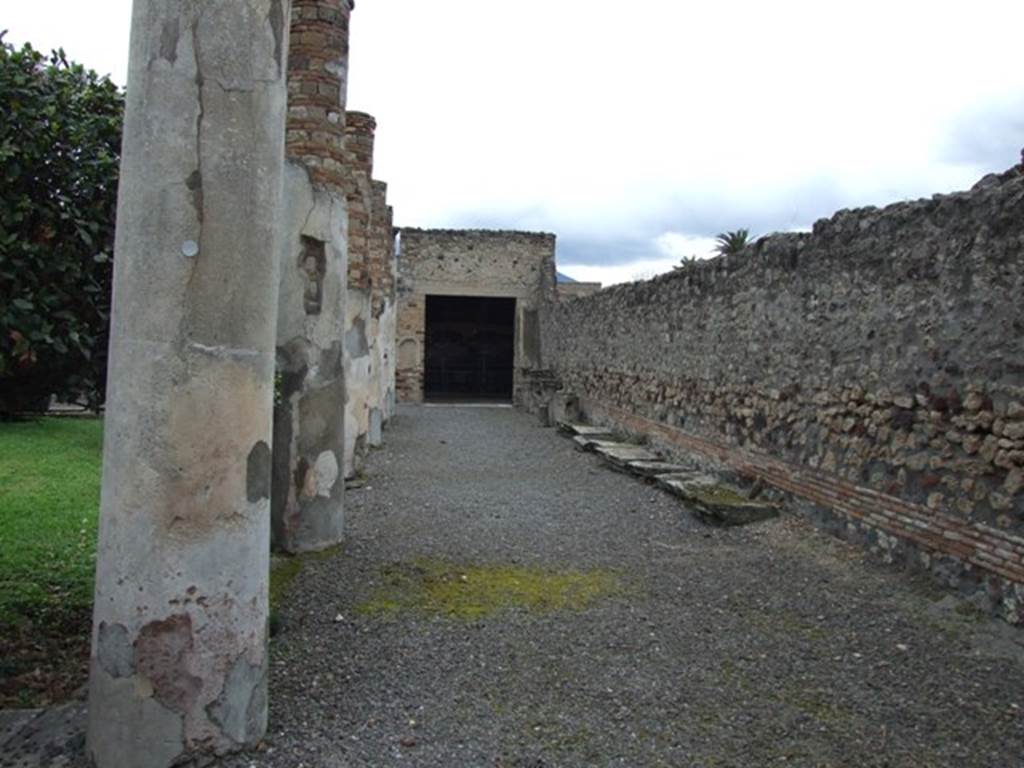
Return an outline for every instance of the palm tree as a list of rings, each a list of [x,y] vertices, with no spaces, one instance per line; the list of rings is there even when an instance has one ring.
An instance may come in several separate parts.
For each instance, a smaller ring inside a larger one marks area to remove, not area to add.
[[[745,248],[751,241],[749,230],[744,228],[729,232],[720,233],[715,237],[716,241],[715,252],[720,255],[733,255],[737,254]]]

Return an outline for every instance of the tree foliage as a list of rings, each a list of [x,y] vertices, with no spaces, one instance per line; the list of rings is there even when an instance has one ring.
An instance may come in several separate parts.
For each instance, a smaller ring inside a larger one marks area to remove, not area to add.
[[[18,51],[0,36],[0,302],[0,416],[45,402],[51,395],[95,405],[103,401],[116,199],[124,94],[108,79],[69,61],[62,50],[46,56],[26,45]]]
[[[733,231],[717,234],[716,239],[715,252],[720,255],[735,255],[742,251],[751,241],[749,230],[744,228]]]

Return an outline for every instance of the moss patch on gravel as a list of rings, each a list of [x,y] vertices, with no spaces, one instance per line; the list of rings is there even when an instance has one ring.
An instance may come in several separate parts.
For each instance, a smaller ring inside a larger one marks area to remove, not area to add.
[[[368,600],[358,605],[356,609],[362,615],[378,615],[414,611],[469,620],[480,618],[507,609],[520,608],[535,612],[584,609],[599,600],[622,592],[622,584],[616,573],[606,570],[562,571],[506,565],[461,565],[442,560],[420,559],[411,564],[403,563],[385,567],[382,572],[384,582]]]

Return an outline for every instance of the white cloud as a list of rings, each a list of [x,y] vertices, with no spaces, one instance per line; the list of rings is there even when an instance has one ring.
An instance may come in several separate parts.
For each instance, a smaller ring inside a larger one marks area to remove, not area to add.
[[[90,67],[102,75],[110,75],[115,82],[124,86],[127,71],[128,43],[132,5],[131,0],[103,0],[99,2],[82,2],[78,0],[47,0],[43,2],[12,2],[5,3],[3,18],[0,22],[0,30],[8,29],[7,42],[19,46],[26,42],[45,53],[63,47],[69,58]]]
[[[677,232],[666,232],[656,239],[655,244],[659,251],[674,259],[676,263],[685,258],[692,258],[705,259],[714,256],[716,243],[715,238],[695,236]]]
[[[804,226],[840,207],[887,202],[970,186],[982,173],[1007,167],[1017,160],[1019,122],[992,123],[990,105],[1018,105],[1024,97],[1019,36],[1024,24],[1024,3],[1008,0],[863,0],[845,3],[816,0],[673,2],[657,0],[526,0],[507,4],[474,0],[372,0],[357,3],[352,22],[349,105],[378,117],[376,175],[387,183],[400,225],[481,226],[554,230],[563,242],[606,243],[606,248],[570,248],[574,263],[611,264],[617,260],[666,259],[691,238],[707,238],[722,230],[748,227],[755,234]],[[28,39],[42,48],[63,44],[71,56],[102,71],[123,72],[127,52],[128,0],[104,0],[102,8],[77,0],[50,0],[45,3],[10,3],[4,14],[14,42]],[[614,243],[627,241],[646,247],[621,250]]]
[[[663,273],[671,271],[679,263],[679,259],[669,258],[660,259],[643,259],[634,261],[627,264],[609,265],[598,265],[576,264],[564,266],[559,265],[559,271],[580,282],[599,282],[605,287],[612,285],[640,280],[646,280]]]

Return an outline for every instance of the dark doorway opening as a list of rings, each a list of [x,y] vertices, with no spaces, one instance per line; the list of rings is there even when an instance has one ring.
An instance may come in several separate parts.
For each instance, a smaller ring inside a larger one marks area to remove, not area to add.
[[[516,299],[503,298],[427,295],[426,300],[426,332],[424,393],[427,400],[511,400],[513,392],[514,339]]]

